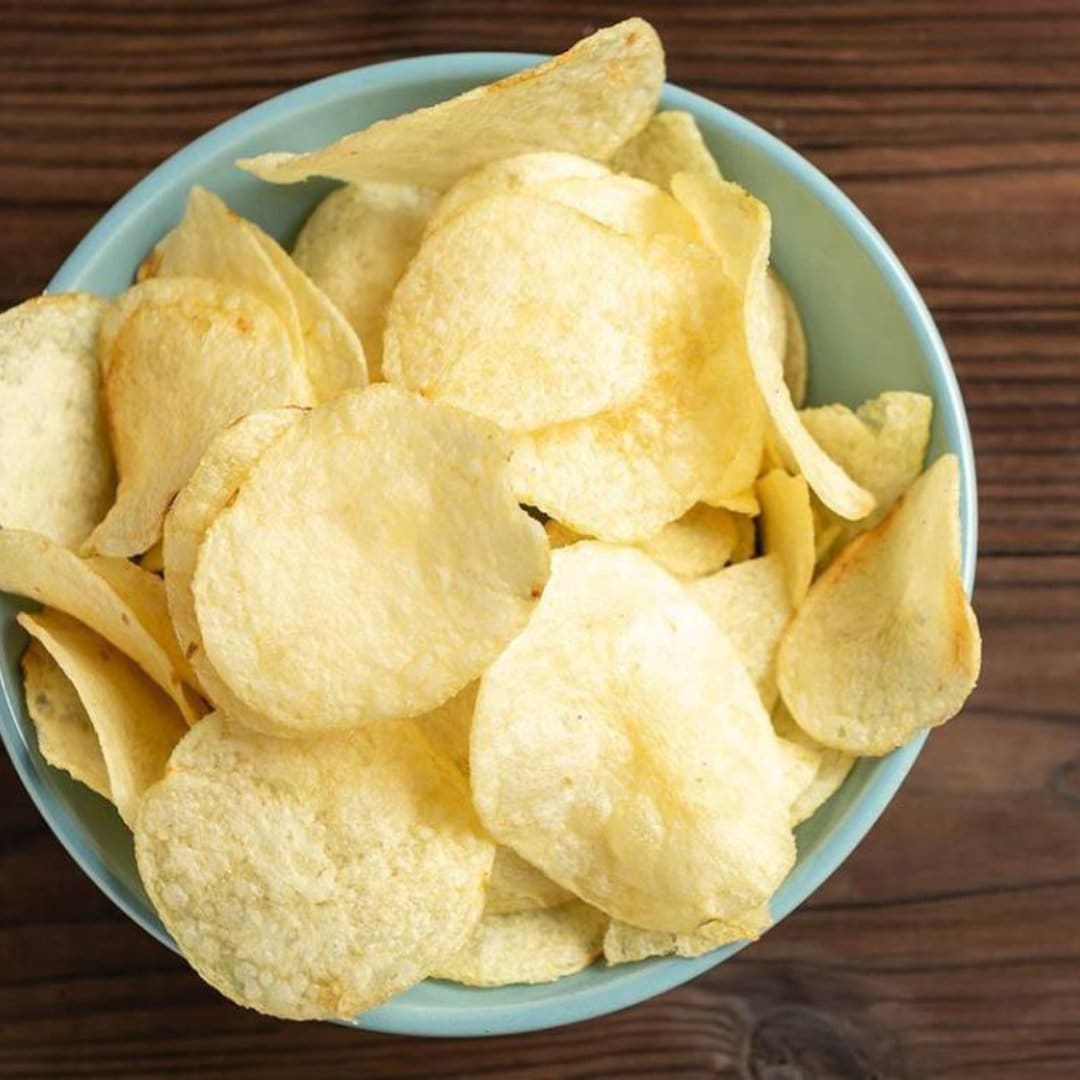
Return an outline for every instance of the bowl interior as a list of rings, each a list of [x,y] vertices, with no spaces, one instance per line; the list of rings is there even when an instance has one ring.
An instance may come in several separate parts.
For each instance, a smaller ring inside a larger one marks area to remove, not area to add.
[[[725,175],[744,185],[771,206],[774,224],[774,263],[793,292],[805,320],[812,362],[811,401],[856,403],[887,388],[931,393],[936,403],[931,457],[951,449],[962,461],[964,570],[969,589],[974,574],[975,486],[970,444],[963,408],[947,358],[929,316],[894,256],[842,194],[794,152],[747,121],[698,96],[669,86],[662,105],[694,113]],[[234,208],[288,244],[309,211],[333,185],[319,180],[282,188],[266,184],[233,167],[234,158],[266,150],[311,148],[375,120],[430,104],[518,69],[537,58],[512,54],[465,54],[394,62],[325,79],[274,99],[224,124],[168,160],[122,199],[82,242],[50,284],[50,291],[81,289],[109,295],[123,291],[148,249],[180,218],[189,186],[197,181],[217,191]],[[436,982],[425,983],[355,1021],[359,1027],[412,1034],[482,1035],[549,1027],[613,1011],[686,981],[738,950],[733,946],[694,960],[664,959],[607,969],[600,965],[548,986],[474,990]],[[49,824],[76,861],[125,912],[164,943],[173,946],[144,895],[134,864],[130,835],[108,803],[42,762],[23,702],[18,662],[26,639],[13,620],[22,602],[0,596],[0,732],[23,781]],[[891,799],[923,745],[922,737],[883,759],[859,763],[839,793],[798,831],[799,862],[773,902],[779,920],[804,900],[852,850]]]

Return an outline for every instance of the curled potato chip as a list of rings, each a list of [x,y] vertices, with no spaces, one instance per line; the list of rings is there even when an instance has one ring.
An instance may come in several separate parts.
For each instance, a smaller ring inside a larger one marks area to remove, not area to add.
[[[791,395],[793,404],[799,409],[804,405],[807,392],[808,372],[807,341],[800,314],[790,291],[771,267],[767,278],[769,290],[775,298],[778,294],[783,313],[785,330],[783,363],[784,379]]]
[[[83,547],[92,553],[129,557],[144,552],[160,538],[164,514],[214,436],[236,418],[261,408],[310,402],[311,390],[279,318],[252,293],[198,278],[153,278],[127,291],[105,315],[100,338],[104,374],[103,391],[119,477],[116,502]]]
[[[106,799],[111,800],[108,774],[98,738],[75,688],[56,662],[38,641],[31,640],[21,660],[27,711],[34,725],[41,755],[53,767],[67,772],[76,780]]]
[[[172,755],[165,778],[145,795],[134,833],[139,874],[156,909],[184,955],[203,978],[236,1003],[282,1018],[348,1018],[412,985],[464,945],[480,919],[493,848],[479,830],[463,780],[432,749],[414,725],[407,723],[300,741],[265,737],[214,713],[190,731]]]
[[[428,108],[380,122],[318,150],[300,154],[270,153],[236,163],[271,183],[292,183],[316,174],[353,182],[368,181],[415,184],[440,190],[489,161],[532,151],[566,151],[602,161],[644,127],[652,113],[664,81],[664,52],[655,31],[647,22],[636,17],[598,31],[556,58]]]
[[[518,437],[510,469],[518,497],[581,533],[614,542],[636,542],[648,538],[699,502],[714,503],[747,490],[757,473],[763,437],[763,413],[746,356],[741,324],[742,298],[714,257],[674,238],[661,236],[649,241],[657,368],[640,397],[627,407],[576,422],[556,425]]]
[[[4,528],[0,532],[0,590],[24,596],[68,614],[100,635],[137,664],[171,697],[190,724],[202,714],[202,704],[192,688],[194,678],[177,645],[168,619],[164,584],[159,578],[124,560],[100,558],[85,559],[35,533]]]
[[[980,667],[981,645],[978,627],[961,581],[958,509],[958,464],[954,455],[939,458],[892,507],[877,527],[850,543],[813,586],[782,639],[778,660],[778,682],[785,702],[797,724],[817,742],[858,755],[881,755],[901,745],[920,729],[942,724],[958,711],[976,683]]]
[[[533,865],[527,862],[510,848],[500,845],[496,849],[485,909],[487,915],[503,915],[554,907],[573,899],[572,894],[554,882]]]
[[[841,467],[826,454],[801,423],[784,378],[784,353],[770,345],[766,285],[771,223],[768,207],[736,185],[683,173],[672,180],[673,193],[695,219],[705,242],[721,259],[729,273],[744,286],[746,300],[745,325],[754,374],[777,433],[812,489],[834,512],[853,521],[865,516],[874,508],[874,497],[853,481]]]
[[[100,402],[96,336],[107,301],[83,293],[38,297],[0,315],[0,527],[34,530],[72,548],[82,542],[111,506],[115,483],[113,465]]]
[[[489,418],[509,430],[528,430],[604,411],[634,399],[641,391],[655,363],[652,277],[649,264],[634,242],[561,205],[524,195],[501,195],[470,204],[428,237],[395,290],[387,316],[382,365],[389,380]]]
[[[517,507],[506,479],[506,442],[501,432],[481,419],[381,383],[306,414],[266,450],[241,484],[234,500],[212,522],[200,547],[193,585],[196,615],[207,659],[248,711],[241,719],[266,731],[298,735],[423,714],[465,688],[524,625],[548,576],[548,546],[541,526]]]
[[[293,251],[293,260],[339,309],[361,340],[371,380],[380,379],[385,315],[392,291],[419,247],[427,220],[435,205],[436,195],[426,189],[403,185],[365,184],[345,186],[331,193],[314,210],[302,228]]]
[[[773,713],[773,725],[786,761],[786,772],[792,793],[791,820],[793,827],[806,820],[840,788],[850,772],[856,760],[852,754],[822,746],[812,739],[795,723],[783,702],[779,701]]]
[[[766,707],[771,708],[777,697],[776,676],[776,658],[781,636],[792,612],[791,601],[787,590],[783,563],[777,555],[766,555],[758,558],[752,558],[690,583],[690,594],[725,632],[754,682]]]
[[[793,608],[797,608],[804,598],[812,580],[815,563],[815,536],[809,489],[804,478],[800,476],[791,476],[783,470],[774,470],[759,479],[756,486],[758,498],[761,504],[761,527],[765,554],[777,554],[783,566],[790,600]]]
[[[486,914],[463,949],[433,969],[432,977],[472,986],[486,987],[546,983],[582,970],[601,954],[608,916],[581,901],[571,900],[556,907],[506,914]]]
[[[94,788],[115,804],[124,822],[132,827],[141,800],[146,790],[163,776],[169,755],[188,728],[178,709],[165,693],[126,656],[79,622],[59,612],[47,610],[36,614],[20,614],[17,621],[49,654],[73,686],[99,745],[99,754],[107,774],[107,791]]]
[[[682,587],[639,551],[588,542],[557,550],[552,557],[553,573],[533,619],[483,675],[474,718],[470,752],[474,803],[488,832],[564,887],[614,917],[653,929],[686,932],[765,902],[790,868],[795,856],[785,805],[777,800],[781,763],[774,734],[750,678],[724,635]]]
[[[687,173],[717,180],[721,179],[720,170],[706,145],[694,118],[690,113],[674,110],[655,113],[641,132],[619,148],[611,160],[611,167],[617,171],[631,174],[666,190],[670,188],[671,179],[678,173]]]
[[[694,932],[676,934],[644,929],[616,920],[611,921],[604,936],[603,949],[605,960],[610,965],[638,961],[652,957],[674,955],[685,957],[695,957],[734,942],[746,940],[756,940],[772,922],[767,903],[729,919],[712,921]]]

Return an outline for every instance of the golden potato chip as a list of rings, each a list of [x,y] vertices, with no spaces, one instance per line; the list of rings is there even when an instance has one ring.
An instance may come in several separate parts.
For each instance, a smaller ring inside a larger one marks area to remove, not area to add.
[[[789,763],[793,799],[791,805],[791,822],[794,827],[811,817],[821,805],[840,788],[857,760],[852,754],[822,746],[812,739],[795,723],[783,702],[779,701],[773,713],[773,725],[780,741],[781,749]]]
[[[129,557],[144,552],[160,538],[164,514],[214,436],[235,419],[262,408],[310,402],[311,390],[278,317],[252,293],[196,278],[153,278],[127,291],[106,314],[100,335],[104,374],[103,391],[119,477],[116,503],[83,547],[92,553]]]
[[[762,446],[764,416],[746,357],[741,324],[742,298],[712,256],[672,237],[660,236],[648,241],[657,369],[641,396],[629,406],[578,422],[557,425],[518,437],[511,465],[512,482],[520,501],[535,506],[578,532],[615,542],[638,542],[651,536],[699,502],[714,503],[747,490],[756,475]]]
[[[507,442],[500,431],[483,420],[380,383],[306,414],[268,448],[240,486],[236,497],[210,524],[199,552],[193,585],[196,615],[208,661],[250,713],[241,718],[268,731],[298,735],[423,714],[465,688],[524,625],[548,576],[548,546],[542,527],[517,507],[506,479]]]
[[[494,987],[516,984],[534,984],[550,982],[584,969],[601,954],[608,916],[580,901],[571,900],[556,907],[508,914],[486,914],[463,949],[431,971],[432,977],[471,986]]]
[[[299,234],[293,252],[294,261],[338,308],[361,339],[370,379],[381,379],[384,320],[391,293],[419,247],[427,220],[435,205],[437,195],[425,189],[405,185],[365,184],[345,186],[331,193],[316,207]]]
[[[301,360],[317,402],[329,401],[348,388],[367,384],[367,370],[361,342],[338,308],[273,239],[254,224],[232,212],[217,195],[197,185],[191,191],[183,221],[159,244],[155,275],[165,277],[206,277],[230,286],[245,288],[269,305],[288,331],[297,357]]]
[[[690,594],[724,631],[754,682],[767,709],[771,708],[777,697],[775,669],[777,652],[781,636],[792,612],[782,561],[774,554],[744,561],[689,584]]]
[[[38,641],[31,640],[21,661],[27,711],[35,727],[39,749],[43,758],[53,767],[67,772],[75,779],[106,799],[111,800],[108,775],[97,736],[75,688],[56,662]]]
[[[195,681],[173,635],[166,607],[164,584],[159,578],[124,560],[97,558],[84,559],[36,533],[4,528],[0,532],[0,590],[24,596],[68,614],[98,634],[136,663],[177,705],[188,722],[194,722],[202,713],[202,704],[190,685]]]
[[[0,315],[0,527],[34,530],[72,548],[82,542],[107,511],[113,499],[115,476],[100,401],[96,335],[107,301],[84,294],[65,294],[35,298]]]
[[[980,667],[981,645],[978,627],[960,578],[959,487],[957,457],[947,454],[936,461],[893,506],[878,525],[849,544],[813,586],[782,639],[778,659],[778,682],[785,702],[797,724],[815,740],[829,747],[861,755],[880,755],[900,746],[919,730],[945,722],[958,711],[976,683]]]
[[[563,206],[523,195],[501,195],[470,204],[427,238],[395,290],[386,319],[383,366],[385,378],[490,419],[509,430],[529,430],[611,409],[638,396],[656,363],[655,320],[652,315],[654,286],[649,263],[632,241]]]
[[[558,57],[433,106],[377,123],[321,149],[305,153],[268,153],[236,164],[273,183],[292,183],[317,174],[351,182],[378,181],[445,189],[462,176],[491,161],[531,151],[558,150],[603,160],[646,125],[664,83],[664,55],[658,36],[648,23],[635,17],[592,34]]]
[[[574,899],[571,893],[554,882],[533,865],[527,862],[508,847],[499,844],[496,848],[485,908],[485,915],[505,915],[554,907]]]
[[[652,957],[674,955],[685,957],[696,957],[733,942],[756,939],[772,923],[767,903],[729,919],[712,921],[694,932],[675,934],[639,928],[617,920],[611,921],[604,936],[603,949],[605,960],[610,965],[637,961]]]
[[[138,563],[140,568],[151,573],[160,575],[164,572],[163,549],[163,544],[160,540],[150,548],[139,558]]]
[[[616,918],[652,929],[685,932],[765,902],[794,863],[794,846],[785,805],[778,798],[781,763],[773,732],[754,686],[726,637],[677,581],[637,550],[584,542],[552,553],[553,575],[529,624],[483,675],[473,723],[470,760],[474,803],[488,832],[577,896]]]
[[[797,608],[804,598],[812,580],[815,563],[815,536],[809,489],[804,477],[792,476],[780,469],[769,472],[758,480],[756,487],[762,510],[761,523],[764,554],[777,554],[783,566],[790,600],[793,608]]]
[[[304,413],[299,408],[283,408],[252,413],[234,422],[213,440],[192,475],[173,503],[165,519],[163,546],[168,610],[179,647],[197,674],[202,691],[215,706],[241,712],[236,699],[206,657],[196,616],[192,587],[199,547],[210,524],[236,494],[239,487],[259,458]]]
[[[746,289],[745,324],[749,351],[756,380],[778,435],[813,490],[831,510],[852,521],[864,517],[874,508],[874,497],[854,482],[835,461],[830,458],[803,427],[784,379],[783,352],[770,345],[766,285],[771,226],[770,214],[764,204],[736,185],[683,173],[672,180],[673,193],[695,219],[706,243],[722,260],[729,274]]]
[[[679,173],[687,173],[717,180],[721,179],[720,170],[705,143],[694,117],[689,113],[681,111],[656,112],[642,131],[617,150],[610,163],[613,169],[633,175],[666,190],[670,188],[672,178]]]
[[[260,735],[216,713],[193,728],[173,753],[165,778],[145,795],[135,830],[135,853],[146,892],[184,955],[204,979],[235,1002],[284,1019],[348,1018],[414,984],[464,945],[480,920],[493,849],[479,830],[465,784],[410,722],[302,741]]]
[[[46,610],[36,614],[20,614],[17,621],[46,650],[72,684],[95,735],[108,780],[107,792],[95,789],[113,802],[125,823],[132,827],[140,802],[146,790],[164,776],[166,761],[188,727],[171,699],[128,658],[83,624],[60,612]]]

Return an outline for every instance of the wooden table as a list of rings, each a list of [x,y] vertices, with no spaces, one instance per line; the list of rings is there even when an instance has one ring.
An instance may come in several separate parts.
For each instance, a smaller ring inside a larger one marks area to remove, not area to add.
[[[931,2],[583,4],[546,1],[437,3],[93,0],[0,1],[0,301],[5,307],[36,292],[102,211],[159,160],[220,120],[297,83],[373,61],[419,53],[475,49],[556,51],[591,29],[635,10],[653,19],[667,43],[671,79],[731,106],[787,140],[832,176],[877,223],[911,271],[937,317],[965,391],[976,442],[982,508],[978,598],[986,645],[983,681],[962,718],[934,737],[903,790],[859,851],[808,904],[746,953],[690,985],[620,1014],[560,1031],[499,1040],[436,1043],[266,1020],[225,1003],[97,893],[48,832],[6,762],[0,774],[0,1074],[7,1076],[644,1076],[1030,1078],[1080,1076],[1080,430],[1080,5],[1074,0]]]

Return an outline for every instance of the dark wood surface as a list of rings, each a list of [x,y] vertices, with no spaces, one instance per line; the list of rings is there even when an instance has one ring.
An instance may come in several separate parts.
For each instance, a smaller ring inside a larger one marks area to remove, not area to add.
[[[652,18],[668,46],[670,78],[735,108],[786,139],[832,176],[869,213],[910,269],[938,319],[964,388],[976,441],[982,501],[978,606],[986,643],[983,681],[962,717],[936,736],[880,824],[828,886],[754,948],[692,984],[618,1015],[549,1033],[497,1040],[436,1043],[266,1020],[225,1003],[116,910],[75,867],[45,827],[5,761],[0,774],[0,1076],[639,1076],[1040,1078],[1080,1076],[1080,352],[1080,2],[899,0],[839,3],[740,3],[396,2],[3,0],[0,6],[0,300],[4,307],[36,292],[102,211],[163,157],[219,121],[290,86],[357,65],[410,54],[471,49],[558,50],[592,28],[636,12]]]

